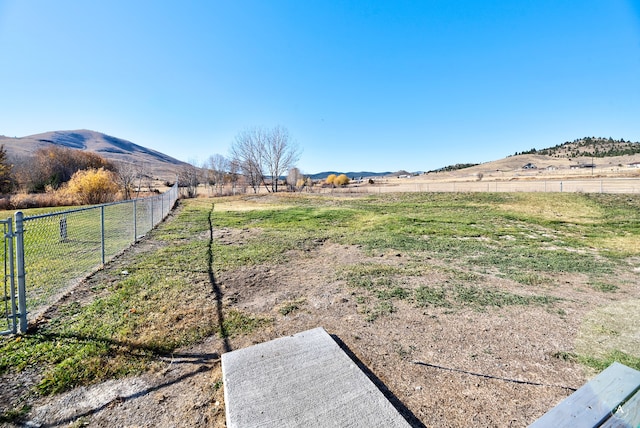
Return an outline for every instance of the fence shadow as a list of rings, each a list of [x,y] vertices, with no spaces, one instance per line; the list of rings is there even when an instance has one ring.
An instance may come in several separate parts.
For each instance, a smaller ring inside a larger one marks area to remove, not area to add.
[[[414,428],[427,428],[402,402],[398,397],[393,394],[379,378],[355,355],[339,337],[335,335],[330,335],[338,345],[349,357],[365,374],[391,403],[405,420]]]
[[[116,349],[118,354],[126,354],[135,357],[143,357],[151,355],[166,359],[171,359],[171,364],[194,363],[206,363],[220,358],[220,353],[178,353],[158,347],[132,343],[131,342],[115,340],[111,338],[98,337],[80,334],[38,333],[35,329],[30,332],[32,338],[40,337],[43,342],[53,342],[60,339],[72,339],[79,342],[87,342],[102,343]]]
[[[164,383],[157,385],[138,391],[126,396],[119,396],[109,401],[80,413],[55,421],[39,425],[39,427],[57,427],[67,425],[81,418],[86,417],[99,412],[109,407],[115,403],[121,403],[145,396],[149,394],[162,389],[181,382],[210,369],[207,367],[202,365],[196,369]]]
[[[211,209],[208,214],[209,240],[207,252],[208,260],[208,275],[216,303],[217,319],[220,331],[220,335],[223,340],[223,351],[228,352],[232,350],[228,338],[228,334],[224,320],[222,304],[222,299],[223,297],[222,292],[216,280],[213,265],[214,260],[213,247],[214,242],[213,229],[213,218],[214,204],[212,204]]]

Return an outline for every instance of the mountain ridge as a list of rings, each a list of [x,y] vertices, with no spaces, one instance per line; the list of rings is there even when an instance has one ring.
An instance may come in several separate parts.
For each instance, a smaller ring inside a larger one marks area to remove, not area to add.
[[[56,146],[96,153],[111,161],[141,164],[158,179],[166,181],[173,181],[181,168],[189,164],[157,151],[144,147],[127,140],[99,132],[85,129],[62,131],[52,131],[21,137],[11,137],[0,135],[0,145],[4,146],[9,158],[30,157],[39,149]],[[520,157],[524,155],[535,156],[531,160],[542,164],[562,159],[570,162],[582,157],[610,158],[640,155],[640,142],[635,142],[598,137],[585,137],[543,149],[533,149],[509,155],[504,158],[479,164],[458,164],[444,167],[428,172],[432,173],[458,170],[471,171],[486,169],[490,164],[503,163],[506,168],[519,168],[517,164],[523,161]],[[331,174],[339,175],[344,174],[352,179],[420,174],[403,171],[393,172],[352,171],[348,172],[332,171],[324,171],[308,175],[314,180],[326,179]]]
[[[141,164],[159,179],[172,181],[181,167],[187,165],[187,163],[157,151],[136,144],[130,141],[99,132],[85,129],[78,130],[53,131],[21,137],[13,137],[0,136],[0,145],[4,146],[9,158],[19,158],[30,157],[38,150],[54,146],[86,151],[98,154],[111,161],[128,163]]]

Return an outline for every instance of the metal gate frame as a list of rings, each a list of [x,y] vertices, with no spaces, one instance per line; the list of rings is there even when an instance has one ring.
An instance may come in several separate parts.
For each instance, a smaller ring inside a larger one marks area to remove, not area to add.
[[[12,218],[8,218],[4,220],[0,220],[0,225],[2,223],[4,243],[3,247],[4,255],[4,287],[2,297],[4,314],[3,317],[6,321],[6,329],[0,331],[0,335],[17,334],[19,325],[19,319],[22,318],[26,321],[26,312],[22,311],[24,316],[20,317],[20,312],[18,306],[20,301],[25,301],[25,296],[23,292],[16,295],[14,247],[14,234]],[[26,322],[22,325],[20,321],[20,333],[26,332]]]
[[[4,246],[3,244],[4,258],[4,290],[0,297],[3,301],[2,310],[4,310],[4,315],[0,317],[6,320],[6,329],[0,331],[0,335],[7,335],[21,333],[26,333],[27,329],[26,294],[24,284],[19,284],[16,288],[16,248],[14,241],[20,247],[22,243],[13,227],[13,220],[11,217],[4,220],[0,220],[3,230]],[[0,321],[0,327],[1,329],[4,321]]]

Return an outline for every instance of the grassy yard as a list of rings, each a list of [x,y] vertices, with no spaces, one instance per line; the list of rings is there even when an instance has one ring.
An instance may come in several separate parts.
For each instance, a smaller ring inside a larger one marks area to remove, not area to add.
[[[360,305],[362,317],[373,323],[405,305],[442,308],[454,314],[460,310],[486,311],[504,307],[543,307],[551,311],[562,311],[557,304],[571,295],[563,290],[569,277],[572,289],[604,294],[618,294],[622,281],[638,281],[640,254],[640,196],[616,195],[520,193],[427,194],[411,193],[352,197],[289,195],[191,200],[181,202],[177,215],[151,233],[151,239],[158,243],[151,251],[140,254],[127,265],[103,272],[105,280],[82,299],[63,302],[49,320],[25,336],[0,338],[0,374],[14,375],[26,370],[37,371],[41,375],[35,390],[41,394],[57,393],[77,386],[142,372],[156,366],[158,357],[216,334],[229,336],[247,334],[272,322],[269,317],[225,307],[224,325],[220,325],[209,278],[251,265],[283,264],[329,242],[345,246],[356,246],[369,256],[402,254],[404,263],[391,265],[381,262],[344,263],[333,278],[347,286]],[[585,346],[577,352],[557,356],[602,369],[615,358],[640,370],[640,348],[636,342],[614,342],[615,348]],[[606,316],[580,333],[590,345],[595,334],[626,337],[634,327],[615,316]],[[214,229],[258,231],[247,236],[242,245],[229,245],[210,239],[210,224]],[[279,308],[284,316],[306,303],[299,299]],[[640,312],[637,301],[628,303],[625,310]],[[427,284],[419,280],[428,274],[438,279]],[[491,279],[498,278],[511,285],[507,290]],[[621,277],[617,273],[631,271],[636,265],[636,273]],[[40,262],[47,265],[46,253]]]
[[[135,233],[139,235],[150,229],[149,208],[148,202],[143,200],[137,203],[137,210],[134,211],[134,204],[130,202],[110,204],[103,207],[71,207],[22,210],[24,217],[24,251],[27,276],[27,305],[31,314],[37,313],[38,309],[49,304],[55,295],[102,265],[102,243],[104,239],[104,258],[108,260],[136,241]],[[0,215],[3,219],[15,216],[15,211],[3,211]],[[0,263],[4,263],[5,252],[0,252]],[[134,212],[137,219],[134,230]],[[65,214],[54,214],[61,211]],[[104,226],[104,236],[101,233]]]

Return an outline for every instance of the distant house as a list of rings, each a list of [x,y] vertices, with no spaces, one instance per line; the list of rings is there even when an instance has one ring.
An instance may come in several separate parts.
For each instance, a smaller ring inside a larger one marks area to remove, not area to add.
[[[531,163],[528,163],[521,168],[523,169],[537,169],[537,166],[535,164]]]
[[[635,162],[627,164],[628,167],[633,168],[640,168],[640,162]]]
[[[577,165],[572,165],[571,164],[570,169],[582,169],[589,168],[593,169],[595,168],[595,164],[579,164]]]

